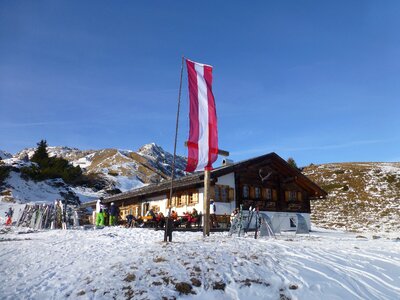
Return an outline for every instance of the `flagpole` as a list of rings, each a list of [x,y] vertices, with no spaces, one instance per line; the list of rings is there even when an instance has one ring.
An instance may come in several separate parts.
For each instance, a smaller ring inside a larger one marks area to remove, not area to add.
[[[203,237],[209,236],[210,234],[210,168],[206,167],[204,171],[204,184],[203,205]]]
[[[179,122],[180,104],[181,97],[182,83],[183,72],[184,62],[184,56],[182,56],[181,64],[180,81],[178,96],[178,103],[176,121],[175,135],[174,146],[174,151],[171,174],[171,182],[170,189],[169,206],[167,220],[165,227],[164,238],[164,242],[167,242],[168,235],[170,243],[172,240],[172,230],[171,209],[172,205],[173,189],[173,185],[175,172],[176,150],[177,145],[178,127]]]

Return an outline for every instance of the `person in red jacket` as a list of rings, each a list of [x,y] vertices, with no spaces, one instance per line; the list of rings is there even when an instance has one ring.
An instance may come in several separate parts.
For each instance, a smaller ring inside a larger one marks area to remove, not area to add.
[[[12,208],[13,207],[9,207],[8,213],[7,211],[5,214],[7,218],[5,225],[12,225],[12,220],[13,212],[14,212]]]

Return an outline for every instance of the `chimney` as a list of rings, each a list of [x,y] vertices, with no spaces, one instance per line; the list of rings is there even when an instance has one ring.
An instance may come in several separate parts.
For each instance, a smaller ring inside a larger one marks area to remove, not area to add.
[[[226,158],[222,160],[222,166],[226,166],[233,165],[234,163],[234,161],[230,159],[226,159]]]

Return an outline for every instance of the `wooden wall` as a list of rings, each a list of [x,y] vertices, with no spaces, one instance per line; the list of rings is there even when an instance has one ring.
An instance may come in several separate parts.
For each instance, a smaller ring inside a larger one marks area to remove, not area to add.
[[[245,209],[258,206],[259,210],[266,211],[293,212],[310,213],[310,202],[308,193],[300,185],[296,183],[296,178],[291,178],[274,166],[268,165],[256,165],[242,170],[238,170],[235,175],[236,191],[237,198],[236,201],[238,207],[242,203]]]

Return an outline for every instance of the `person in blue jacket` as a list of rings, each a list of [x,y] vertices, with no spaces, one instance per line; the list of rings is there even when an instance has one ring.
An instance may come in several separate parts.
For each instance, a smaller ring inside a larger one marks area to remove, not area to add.
[[[109,224],[110,226],[114,226],[118,223],[117,222],[119,214],[119,208],[116,206],[115,206],[114,202],[112,202],[109,211]]]

